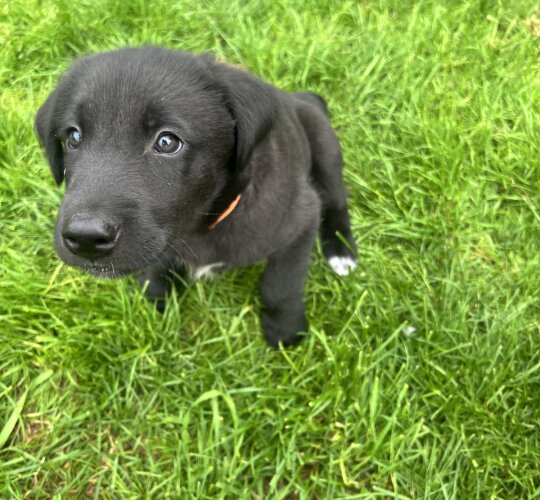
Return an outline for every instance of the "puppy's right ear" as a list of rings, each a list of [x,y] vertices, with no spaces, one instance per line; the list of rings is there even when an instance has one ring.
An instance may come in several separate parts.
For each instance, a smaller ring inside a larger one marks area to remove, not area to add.
[[[35,120],[35,129],[46,154],[52,173],[57,185],[61,184],[64,178],[63,149],[60,139],[57,135],[58,131],[55,122],[54,114],[57,98],[57,90],[55,90],[47,99],[37,112]]]

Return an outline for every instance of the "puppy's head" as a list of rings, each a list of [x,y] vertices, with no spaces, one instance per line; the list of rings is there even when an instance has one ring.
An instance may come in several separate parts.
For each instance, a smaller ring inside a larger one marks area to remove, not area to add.
[[[37,113],[36,128],[57,183],[66,182],[66,193],[59,212],[55,233],[56,251],[67,264],[80,267],[98,276],[113,277],[134,272],[161,261],[170,262],[181,255],[181,241],[190,234],[209,231],[209,218],[228,195],[248,180],[246,173],[252,151],[272,127],[277,112],[272,88],[245,73],[216,63],[208,56],[201,57],[155,48],[122,49],[76,61]]]

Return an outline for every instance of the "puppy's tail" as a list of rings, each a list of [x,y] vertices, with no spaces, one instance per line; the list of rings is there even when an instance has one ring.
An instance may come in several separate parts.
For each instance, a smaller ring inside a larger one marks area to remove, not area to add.
[[[326,101],[319,95],[314,93],[308,92],[299,92],[292,94],[297,98],[302,101],[307,102],[321,110],[326,116],[330,117],[330,113]]]

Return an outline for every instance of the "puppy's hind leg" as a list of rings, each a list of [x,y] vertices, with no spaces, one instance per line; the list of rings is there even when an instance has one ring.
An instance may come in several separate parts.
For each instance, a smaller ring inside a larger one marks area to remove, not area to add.
[[[321,243],[323,252],[334,272],[340,275],[346,275],[356,268],[356,245],[352,234],[347,206],[345,189],[342,176],[343,163],[341,149],[338,139],[328,120],[326,106],[322,98],[314,94],[295,94],[298,99],[312,104],[309,108],[304,105],[300,110],[299,115],[307,134],[312,154],[312,170],[311,175],[312,181],[318,192],[322,202],[322,218],[320,228]]]

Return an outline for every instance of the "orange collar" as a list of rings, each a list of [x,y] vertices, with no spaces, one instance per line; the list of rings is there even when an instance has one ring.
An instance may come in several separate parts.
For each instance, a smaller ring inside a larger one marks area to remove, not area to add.
[[[210,225],[210,229],[212,230],[221,222],[228,216],[231,214],[236,207],[240,200],[242,194],[238,194],[237,196],[231,203],[223,213]]]

